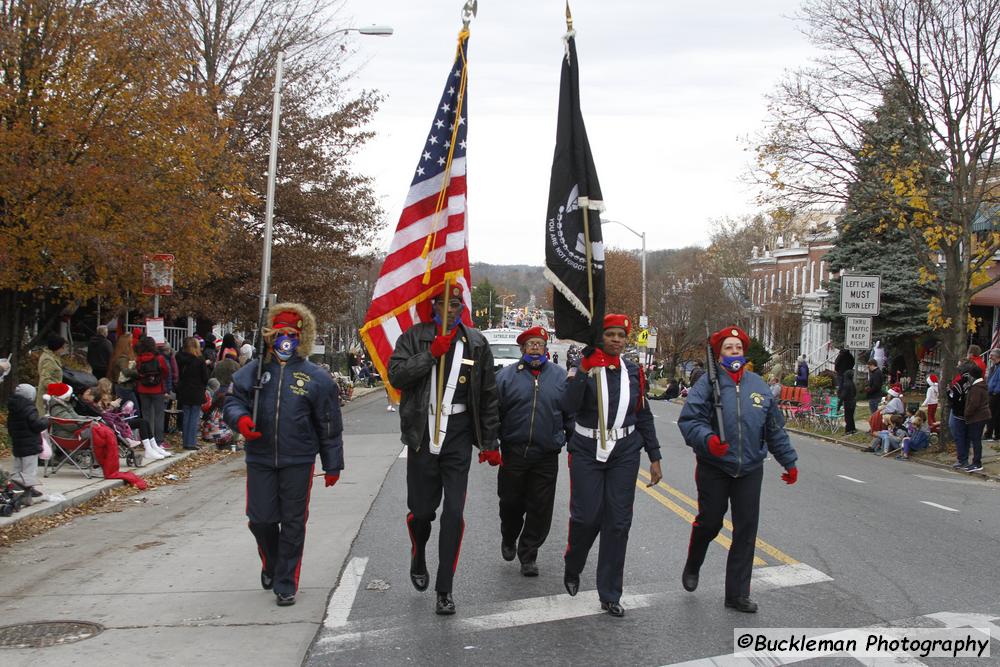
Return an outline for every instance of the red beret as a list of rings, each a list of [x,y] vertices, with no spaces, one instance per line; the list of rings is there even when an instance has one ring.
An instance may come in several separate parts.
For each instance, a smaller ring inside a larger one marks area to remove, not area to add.
[[[451,283],[449,290],[449,298],[456,298],[461,299],[463,293],[461,284],[455,283]],[[436,299],[440,298],[444,291],[444,283],[441,283],[435,290],[432,296]]]
[[[275,330],[289,328],[301,333],[303,324],[303,319],[301,315],[294,311],[283,311],[276,314],[273,318],[271,328]]]
[[[548,334],[545,328],[539,326],[535,326],[521,332],[516,338],[516,342],[519,346],[523,344],[530,338],[542,338],[547,344],[548,338]]]
[[[714,354],[717,358],[721,353],[721,348],[725,339],[731,337],[738,338],[742,342],[745,355],[749,348],[749,336],[739,327],[733,325],[724,327],[710,336],[710,344]]]
[[[603,321],[603,329],[614,328],[624,328],[627,337],[630,333],[631,323],[627,315],[621,314],[606,314]]]

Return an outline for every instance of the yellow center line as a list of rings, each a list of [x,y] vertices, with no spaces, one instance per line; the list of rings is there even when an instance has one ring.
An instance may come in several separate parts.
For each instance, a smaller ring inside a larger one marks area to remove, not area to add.
[[[798,564],[798,561],[771,545],[767,543],[758,537],[756,540],[756,548],[771,556],[778,561],[790,565]],[[661,481],[656,487],[663,489],[697,511],[698,507],[697,501],[691,498],[682,492],[672,487]],[[732,533],[733,525],[729,519],[723,518],[723,526]],[[641,476],[648,480],[650,476],[648,472],[640,468],[639,472]]]
[[[690,523],[694,521],[695,516],[681,507],[662,494],[651,488],[647,488],[645,484],[637,480],[636,485],[655,500],[681,517]],[[727,550],[731,549],[731,539],[725,536],[720,533],[714,541]],[[754,560],[754,566],[763,566],[768,564],[755,555]]]

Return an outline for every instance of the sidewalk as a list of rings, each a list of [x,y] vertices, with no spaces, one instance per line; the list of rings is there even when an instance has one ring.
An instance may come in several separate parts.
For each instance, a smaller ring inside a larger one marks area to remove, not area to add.
[[[32,517],[55,514],[72,507],[81,505],[104,491],[127,484],[121,480],[104,480],[100,469],[94,469],[92,478],[88,479],[78,470],[67,463],[57,474],[43,477],[44,469],[40,464],[38,474],[40,490],[45,494],[61,494],[66,499],[58,502],[44,501],[44,497],[34,499],[34,503],[29,507],[25,507],[10,517],[0,517],[0,529],[4,528]],[[171,457],[148,463],[138,468],[122,466],[121,471],[130,471],[141,477],[149,477],[162,472],[176,463],[184,460],[194,453],[177,448]],[[13,461],[12,457],[0,458],[0,468],[8,471],[12,470]]]
[[[991,446],[992,442],[984,441],[982,459],[985,470],[975,473],[961,473],[990,480],[1000,482],[1000,452],[993,450]],[[946,470],[953,471],[954,456],[943,452],[924,452],[909,459],[909,463],[917,463]],[[813,432],[794,428],[786,425],[787,432],[802,436],[809,437],[834,443],[860,451],[868,445],[859,443],[837,435],[818,434]]]

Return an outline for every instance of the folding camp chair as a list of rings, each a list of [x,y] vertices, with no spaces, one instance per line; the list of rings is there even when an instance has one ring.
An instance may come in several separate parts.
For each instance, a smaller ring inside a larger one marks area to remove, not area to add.
[[[69,462],[81,472],[89,480],[92,476],[91,468],[94,462],[89,429],[94,420],[89,419],[82,419],[60,418],[50,416],[47,436],[50,440],[53,450],[52,455],[45,463],[43,477],[56,474],[62,466]],[[73,437],[66,437],[54,435],[51,431],[53,424],[73,429]]]

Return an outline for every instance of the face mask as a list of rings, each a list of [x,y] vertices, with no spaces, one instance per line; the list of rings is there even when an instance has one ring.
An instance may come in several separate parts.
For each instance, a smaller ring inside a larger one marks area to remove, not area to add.
[[[745,356],[739,355],[741,356],[723,356],[721,362],[724,368],[731,372],[737,372],[742,369],[746,362]]]
[[[286,361],[292,357],[296,350],[299,344],[298,338],[290,336],[286,334],[283,334],[278,336],[273,345],[273,349],[278,359],[282,361]]]
[[[549,360],[545,354],[538,355],[534,354],[524,353],[521,360],[533,368],[540,368]]]

